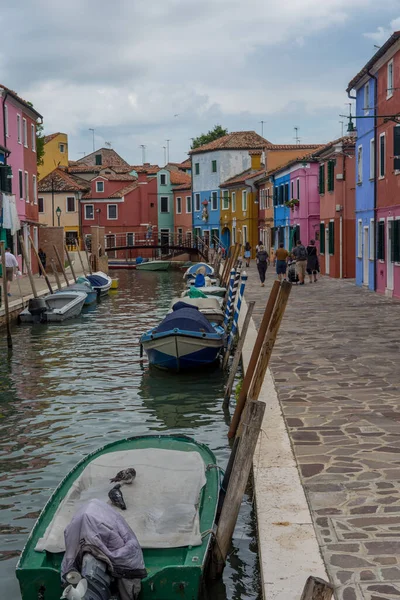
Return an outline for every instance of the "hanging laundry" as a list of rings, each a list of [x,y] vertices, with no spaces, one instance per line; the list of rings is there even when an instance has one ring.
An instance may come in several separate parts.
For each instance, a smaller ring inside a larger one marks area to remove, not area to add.
[[[10,196],[7,194],[3,194],[3,228],[6,229],[11,229],[12,227],[12,220],[10,204]]]
[[[12,226],[11,229],[11,234],[14,235],[20,230],[21,226],[16,204],[15,195],[11,195],[13,196],[9,196],[10,200],[10,209]]]

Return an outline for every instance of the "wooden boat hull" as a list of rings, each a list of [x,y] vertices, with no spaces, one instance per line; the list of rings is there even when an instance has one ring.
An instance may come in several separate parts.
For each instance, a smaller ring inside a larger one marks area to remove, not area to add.
[[[186,436],[164,436],[150,435],[130,438],[109,444],[94,452],[84,459],[64,478],[47,503],[33,529],[17,565],[16,573],[20,585],[22,600],[37,600],[42,597],[46,600],[59,600],[62,593],[60,570],[63,553],[51,554],[47,552],[37,552],[33,549],[51,521],[61,501],[65,497],[71,486],[91,461],[106,453],[122,450],[156,448],[189,452],[195,451],[199,453],[204,463],[206,483],[200,494],[199,502],[200,532],[210,531],[214,524],[218,501],[220,485],[220,476],[217,468],[207,468],[217,463],[213,453],[205,446]],[[173,548],[144,549],[143,554],[148,576],[142,581],[140,600],[193,600],[198,598],[200,587],[212,535],[208,533],[203,538],[202,545]]]
[[[166,271],[170,268],[171,262],[172,261],[150,261],[148,262],[144,262],[136,266],[137,270],[148,271]]]
[[[213,364],[218,358],[224,344],[223,335],[211,334],[197,334],[193,332],[175,331],[161,334],[155,334],[154,339],[150,339],[150,336],[143,336],[141,342],[145,351],[148,356],[150,364],[165,369],[177,371],[183,370],[194,369]]]

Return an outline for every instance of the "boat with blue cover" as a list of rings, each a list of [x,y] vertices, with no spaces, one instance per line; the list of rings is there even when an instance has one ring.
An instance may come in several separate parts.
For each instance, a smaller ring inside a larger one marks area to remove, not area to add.
[[[225,331],[222,327],[214,323],[210,323],[197,307],[181,301],[174,304],[172,312],[167,315],[159,325],[141,336],[140,342],[148,357],[151,364],[161,368],[173,370],[193,369],[212,364],[217,360],[224,345],[225,337]]]
[[[112,279],[106,274],[100,271],[94,273],[86,276],[90,283],[99,296],[107,295],[112,285]]]
[[[206,263],[200,262],[201,263],[196,263],[188,267],[183,276],[184,279],[193,278],[195,278],[200,269],[202,269],[204,275],[210,276],[214,275],[214,268]]]
[[[98,291],[94,289],[88,279],[81,276],[77,278],[76,283],[69,285],[68,288],[64,288],[55,292],[58,294],[62,294],[72,290],[81,292],[86,294],[86,298],[83,306],[87,306],[97,301]]]

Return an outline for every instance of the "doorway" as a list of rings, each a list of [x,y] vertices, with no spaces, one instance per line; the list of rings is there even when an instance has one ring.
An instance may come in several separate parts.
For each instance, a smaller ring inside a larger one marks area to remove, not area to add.
[[[325,231],[325,273],[326,275],[330,275],[330,264],[329,243],[329,228],[326,228]]]
[[[368,287],[369,283],[369,227],[365,225],[363,235],[363,285]]]
[[[162,248],[161,249],[162,253],[166,253],[169,245],[169,238],[170,230],[166,228],[164,229],[160,229],[160,244]]]
[[[386,266],[387,270],[387,279],[386,288],[388,292],[393,292],[394,286],[394,262],[392,242],[393,236],[393,219],[388,217],[387,222],[387,238],[386,242],[387,252]]]

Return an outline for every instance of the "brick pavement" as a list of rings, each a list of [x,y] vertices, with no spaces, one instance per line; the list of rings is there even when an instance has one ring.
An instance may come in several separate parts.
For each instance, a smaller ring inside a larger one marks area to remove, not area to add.
[[[351,281],[339,281],[322,278],[318,283],[294,286],[271,361],[271,368],[288,431],[313,519],[322,554],[338,600],[387,600],[400,597],[400,303],[356,287]],[[247,300],[257,300],[253,318],[258,327],[274,276],[270,267],[265,288],[261,289],[254,264],[248,270]]]

